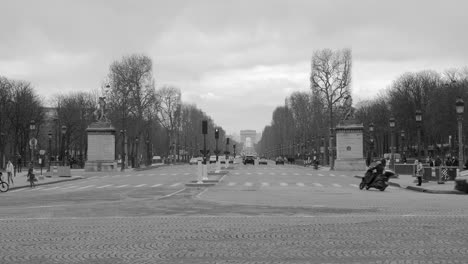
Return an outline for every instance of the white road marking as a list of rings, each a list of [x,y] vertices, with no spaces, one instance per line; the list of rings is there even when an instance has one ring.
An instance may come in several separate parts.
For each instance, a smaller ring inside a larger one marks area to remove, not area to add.
[[[262,182],[262,186],[268,186],[271,185],[267,182]]]
[[[277,173],[270,172],[272,173],[268,173],[271,175],[275,175]]]
[[[247,175],[251,175],[250,171],[248,174],[247,172]]]
[[[230,182],[229,181],[228,186],[232,186],[236,185],[236,182]]]
[[[174,174],[170,174],[173,176],[179,175],[176,173],[172,173]]]
[[[137,188],[145,186],[147,184],[142,184],[134,186],[134,187],[138,187]]]
[[[357,188],[358,188],[360,187],[356,184],[350,184],[350,186]]]
[[[93,187],[96,185],[87,185],[89,186],[85,186],[77,188],[78,189],[83,189]]]
[[[51,190],[59,188],[61,188],[57,186],[55,187],[44,189],[42,190]]]
[[[339,184],[333,183],[335,184],[331,184],[335,187],[339,187],[337,188],[343,187]]]
[[[333,174],[329,174],[329,176],[334,177],[336,176]]]
[[[312,176],[312,174],[311,173],[307,173],[308,176]]]
[[[163,185],[161,184],[156,184],[152,186],[150,187],[157,187]]]
[[[120,188],[128,186],[127,184],[125,185],[116,186],[116,188]]]
[[[108,187],[113,185],[111,184],[106,185],[97,187],[96,188],[100,189],[98,188],[103,188]]]
[[[346,177],[348,176],[341,174],[343,175],[339,175],[342,177]]]
[[[263,173],[261,172],[256,173],[259,175],[263,175]]]
[[[163,173],[160,175],[167,175],[167,173]]]
[[[318,174],[318,176],[323,177],[325,175],[321,174]]]
[[[304,183],[299,182],[295,184],[297,184],[297,186],[304,187],[305,186]]]
[[[182,183],[177,183],[170,185],[170,187],[175,187],[181,184]]]
[[[77,187],[78,186],[73,185],[71,186],[67,186],[69,187],[62,188],[62,190],[67,189],[69,189]]]
[[[284,182],[281,182],[280,185],[283,186],[288,186],[288,184]]]
[[[251,186],[254,185],[250,182],[247,182],[243,185],[247,186]]]
[[[299,175],[299,173],[294,173],[294,175]]]
[[[317,187],[323,187],[323,185],[319,183],[312,183]]]

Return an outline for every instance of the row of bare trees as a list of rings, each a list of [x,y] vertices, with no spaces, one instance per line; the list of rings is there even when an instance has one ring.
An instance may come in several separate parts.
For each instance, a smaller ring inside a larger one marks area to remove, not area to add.
[[[126,153],[129,162],[135,167],[140,163],[149,163],[153,155],[168,156],[179,159],[199,155],[203,145],[202,128],[202,120],[208,120],[209,135],[207,139],[207,147],[214,150],[215,141],[214,134],[215,122],[205,113],[194,105],[182,102],[180,88],[166,85],[156,90],[151,59],[144,55],[132,54],[114,62],[110,66],[108,75],[101,85],[101,90],[97,89],[89,92],[77,92],[56,95],[48,100],[50,107],[44,107],[46,101],[39,96],[30,83],[0,77],[0,139],[1,167],[5,167],[3,160],[11,159],[16,162],[19,154],[25,162],[31,160],[28,140],[33,137],[38,139],[37,150],[41,149],[46,150],[49,157],[60,160],[69,159],[83,166],[86,159],[87,147],[86,129],[91,123],[96,121],[93,114],[98,107],[97,103],[100,96],[105,96],[107,103],[107,117],[116,129],[116,158],[120,159],[122,153]],[[226,132],[220,127],[220,141],[225,142]],[[35,130],[30,129],[32,119],[35,125]]]
[[[372,151],[375,157],[391,152],[391,135],[395,137],[395,150],[407,156],[419,156],[454,155],[458,141],[457,130],[457,116],[455,110],[455,102],[457,98],[468,99],[468,68],[448,70],[442,74],[434,71],[424,71],[413,73],[405,73],[396,79],[389,88],[383,91],[374,99],[363,101],[352,108],[351,87],[351,50],[334,51],[326,49],[314,53],[311,66],[311,90],[307,92],[294,92],[285,101],[285,105],[277,107],[273,112],[271,124],[264,128],[261,139],[257,145],[257,152],[269,156],[292,156],[304,158],[314,156],[333,167],[334,133],[334,129],[338,123],[352,116],[365,127],[365,148]],[[394,117],[397,125],[392,132],[389,128],[389,117]],[[419,125],[415,119],[416,110],[422,111],[422,121]],[[375,128],[374,134],[370,134],[368,129],[371,122]],[[418,151],[418,130],[422,134]],[[463,118],[463,126],[467,126],[467,119]],[[370,144],[372,137],[374,144]],[[468,139],[462,138],[464,143]]]

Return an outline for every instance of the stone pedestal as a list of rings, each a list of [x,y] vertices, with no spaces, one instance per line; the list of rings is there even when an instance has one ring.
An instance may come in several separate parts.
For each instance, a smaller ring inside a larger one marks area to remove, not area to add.
[[[117,170],[117,162],[115,159],[115,128],[108,122],[95,122],[90,125],[87,129],[88,144],[87,159],[85,166],[85,171],[112,171]]]
[[[340,124],[335,128],[336,134],[337,157],[334,168],[335,170],[346,171],[364,171],[366,167],[364,155],[363,138],[363,125],[348,121]]]

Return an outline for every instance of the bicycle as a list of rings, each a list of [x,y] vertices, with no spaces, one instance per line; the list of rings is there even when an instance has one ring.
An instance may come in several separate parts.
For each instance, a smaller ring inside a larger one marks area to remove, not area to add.
[[[7,192],[9,190],[9,186],[7,182],[4,182],[2,178],[3,175],[0,171],[0,192]]]

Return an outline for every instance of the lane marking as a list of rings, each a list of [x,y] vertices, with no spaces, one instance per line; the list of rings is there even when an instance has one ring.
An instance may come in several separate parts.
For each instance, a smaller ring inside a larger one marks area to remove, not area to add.
[[[66,188],[61,188],[61,190],[70,189],[77,187],[78,186],[73,185],[72,186],[64,187]]]
[[[96,185],[87,185],[89,186],[85,186],[77,188],[78,189],[83,189],[93,187]]]
[[[181,184],[182,183],[177,183],[170,185],[170,187],[175,187]]]
[[[167,195],[161,197],[160,199],[163,198],[169,197],[185,190],[187,188],[184,188],[180,190]]]
[[[341,174],[343,175],[339,175],[342,177],[346,177],[348,176]]]
[[[334,177],[336,176],[333,174],[329,174],[329,176]]]
[[[358,188],[360,187],[356,184],[350,184],[350,186],[357,188]]]
[[[156,184],[152,186],[150,187],[157,187],[163,185],[161,184]]]
[[[284,182],[281,182],[280,185],[283,186],[288,186],[288,184]]]
[[[247,182],[243,185],[247,186],[251,186],[254,184],[250,182]]]
[[[319,183],[312,183],[317,187],[323,187],[323,185]]]
[[[331,184],[335,187],[339,187],[337,188],[343,187],[339,184],[333,183],[335,184]]]
[[[127,184],[124,185],[116,186],[116,188],[120,188],[128,186]]]
[[[55,187],[44,189],[42,190],[51,190],[59,188],[61,188],[57,186]]]
[[[311,173],[307,173],[308,176],[312,176],[312,174]]]
[[[321,174],[318,174],[318,176],[323,177],[325,175]]]
[[[299,185],[297,186],[304,187],[305,186],[304,183],[299,182],[295,184]]]
[[[99,188],[97,189],[108,187],[113,185],[111,184],[107,184],[109,185],[100,186],[95,188]]]
[[[299,173],[294,173],[294,175],[299,175]]]
[[[230,182],[229,181],[228,186],[232,186],[236,185],[236,182]]]
[[[262,186],[268,186],[271,185],[267,182],[262,182]]]
[[[138,187],[137,188],[145,186],[147,184],[142,184],[134,186],[134,187]]]

